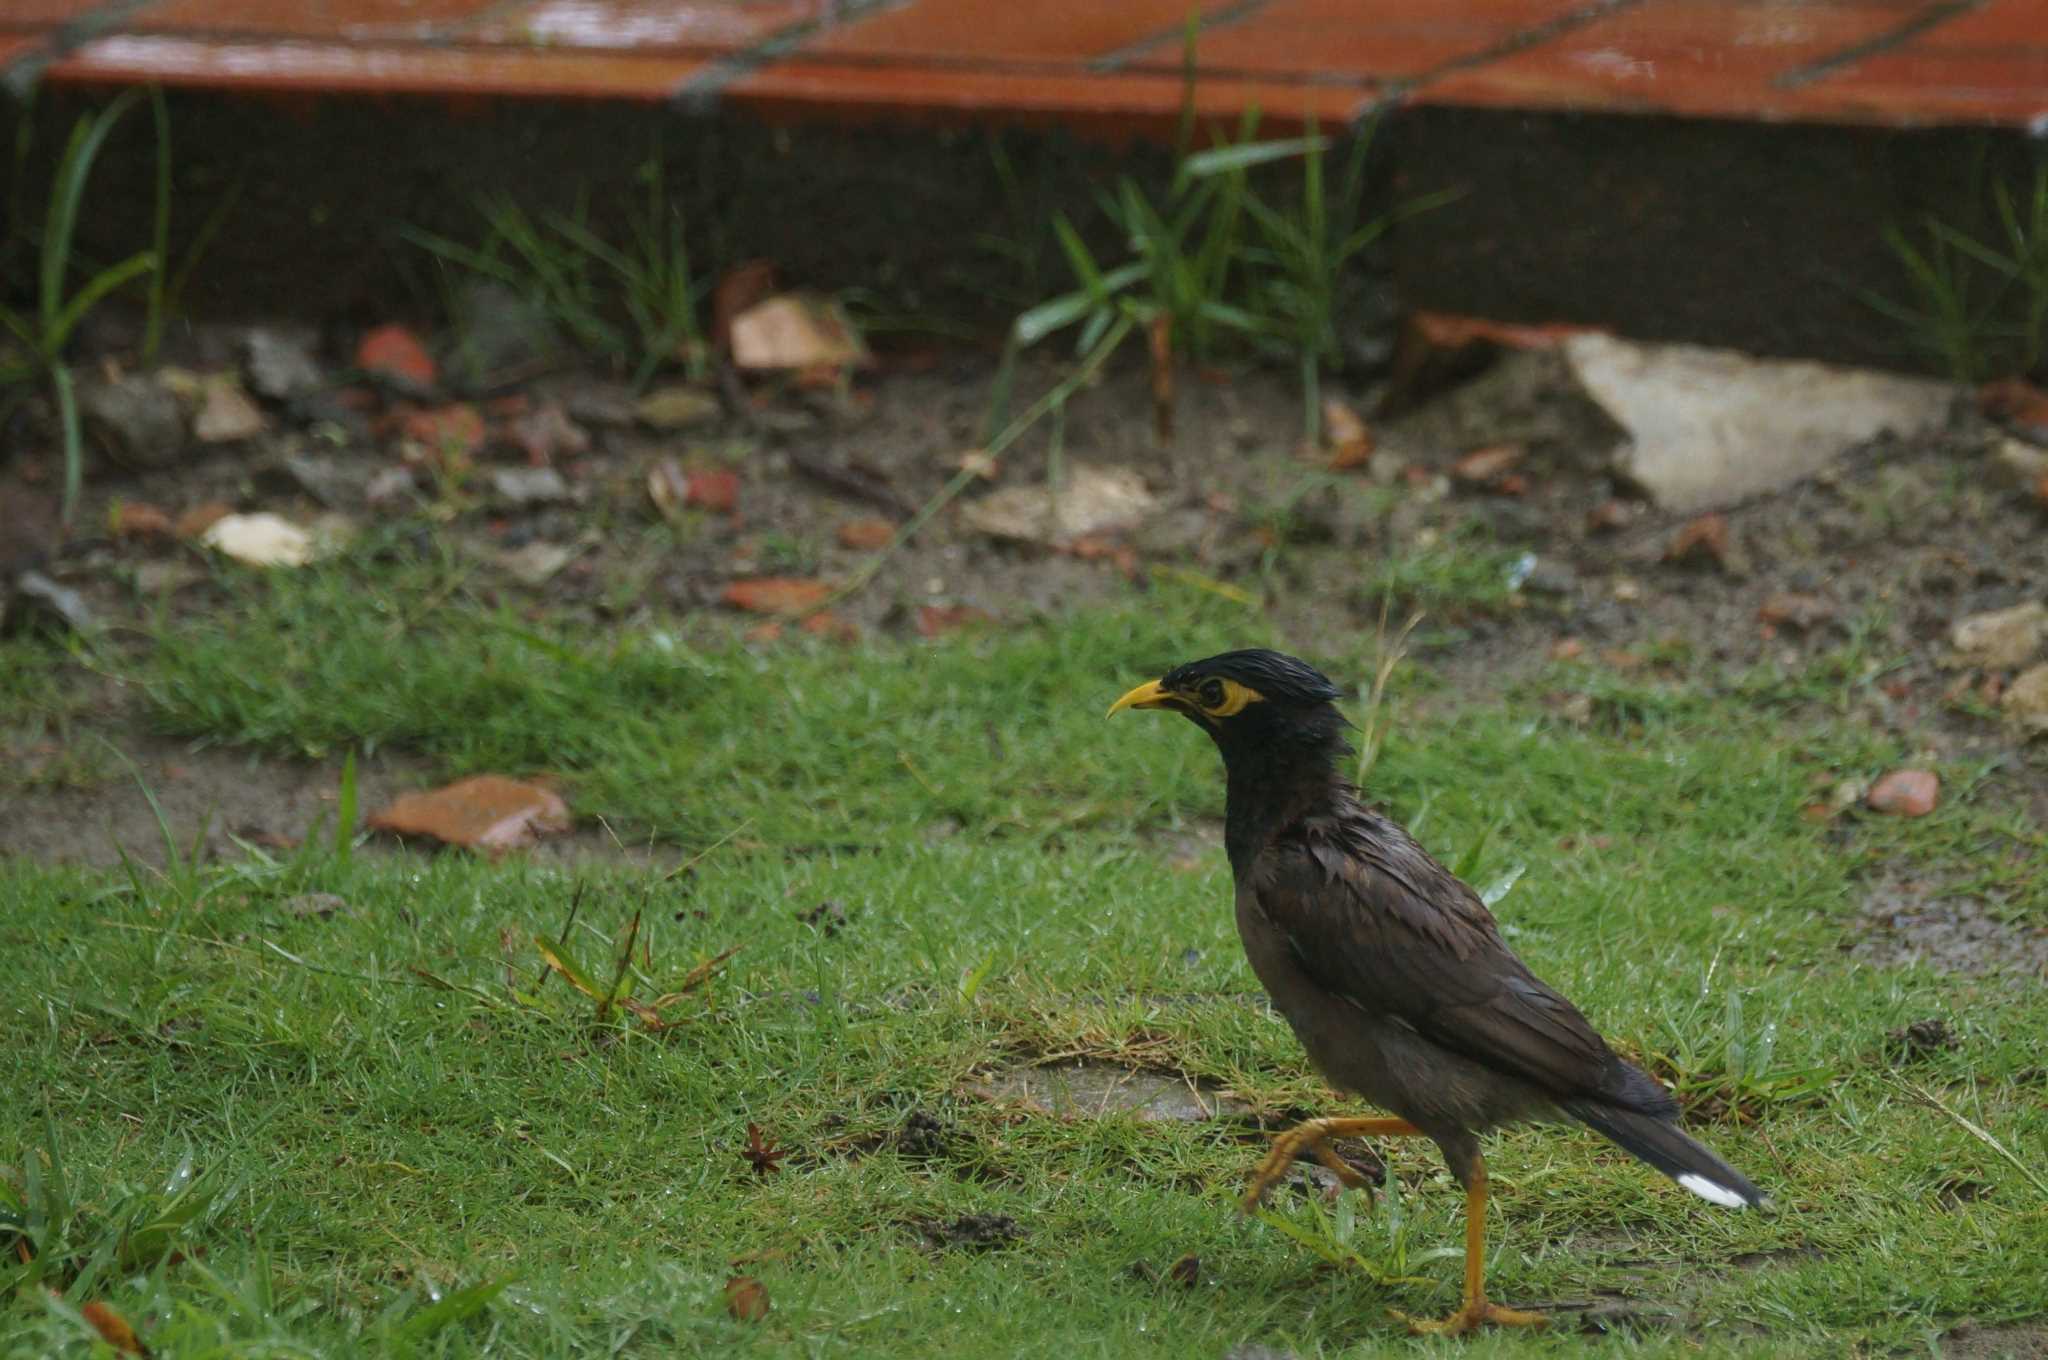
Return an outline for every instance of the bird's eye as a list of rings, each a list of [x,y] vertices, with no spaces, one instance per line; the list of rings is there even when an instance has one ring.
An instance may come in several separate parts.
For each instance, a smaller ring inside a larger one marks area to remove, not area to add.
[[[1212,709],[1222,707],[1226,697],[1225,687],[1219,679],[1212,678],[1203,682],[1199,690],[1199,697],[1203,707]]]

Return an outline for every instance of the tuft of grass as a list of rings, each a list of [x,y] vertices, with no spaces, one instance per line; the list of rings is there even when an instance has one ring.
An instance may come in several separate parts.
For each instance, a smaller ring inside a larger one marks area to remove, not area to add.
[[[58,163],[38,244],[37,299],[34,314],[22,314],[0,301],[0,330],[12,336],[20,352],[12,357],[0,351],[0,395],[39,380],[47,384],[58,416],[64,475],[61,515],[67,526],[74,518],[83,481],[84,437],[75,381],[65,353],[79,324],[103,299],[135,280],[159,273],[162,258],[155,250],[143,250],[74,283],[77,266],[73,244],[87,186],[105,140],[128,111],[146,95],[140,88],[125,91],[98,112],[80,115]],[[167,189],[160,189],[156,234],[160,241],[166,233]],[[160,185],[169,171],[159,165]]]
[[[659,138],[637,172],[646,192],[642,211],[629,222],[626,241],[611,240],[592,226],[587,193],[579,195],[574,211],[535,218],[507,195],[481,200],[477,206],[487,228],[480,244],[471,246],[411,226],[399,234],[440,260],[510,288],[558,326],[577,347],[618,364],[637,390],[666,365],[679,365],[694,379],[705,375],[710,361],[698,309],[712,281],[693,266],[679,199],[669,191]]]
[[[1885,228],[1883,237],[1903,270],[1911,298],[1905,302],[1866,289],[1862,295],[1867,305],[1900,325],[1912,346],[1938,360],[1956,381],[1971,382],[2039,369],[2048,343],[2048,165],[2037,166],[2029,186],[2020,192],[2001,181],[1990,186],[1990,228],[1977,234],[1930,214],[1922,218],[1917,238],[1895,223]]]

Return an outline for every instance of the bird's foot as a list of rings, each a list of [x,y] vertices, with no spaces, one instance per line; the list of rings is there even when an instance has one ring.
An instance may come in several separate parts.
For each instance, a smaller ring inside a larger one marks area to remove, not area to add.
[[[1346,1188],[1371,1190],[1371,1182],[1348,1163],[1327,1143],[1330,1138],[1360,1135],[1399,1136],[1418,1132],[1412,1124],[1400,1119],[1362,1118],[1354,1119],[1311,1119],[1278,1136],[1266,1158],[1260,1163],[1240,1204],[1246,1214],[1255,1213],[1268,1189],[1284,1179],[1295,1160],[1305,1153],[1313,1156],[1339,1179]]]
[[[1489,1302],[1483,1297],[1468,1298],[1457,1312],[1441,1319],[1422,1319],[1391,1309],[1392,1316],[1404,1323],[1412,1334],[1454,1336],[1466,1334],[1486,1324],[1509,1327],[1541,1327],[1547,1325],[1548,1317],[1541,1313],[1510,1308]]]

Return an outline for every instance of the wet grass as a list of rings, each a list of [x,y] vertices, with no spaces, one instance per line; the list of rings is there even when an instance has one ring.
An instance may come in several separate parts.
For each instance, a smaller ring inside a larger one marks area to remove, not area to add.
[[[1376,1208],[1279,1195],[1276,1225],[1240,1219],[1232,1201],[1259,1149],[1241,1122],[1064,1121],[976,1097],[984,1074],[1038,1055],[1077,1054],[1200,1078],[1268,1115],[1332,1107],[1284,1026],[1259,1003],[1233,934],[1220,850],[1185,868],[1157,834],[1221,812],[1215,756],[1185,723],[1099,716],[1120,689],[1189,654],[1265,638],[1227,601],[1164,589],[1138,606],[918,645],[740,647],[716,636],[642,629],[604,637],[479,607],[444,563],[357,564],[232,585],[233,623],[169,628],[138,672],[173,731],[283,752],[402,745],[457,769],[558,772],[577,806],[669,844],[684,873],[314,848],[295,856],[106,874],[0,864],[0,1108],[9,1109],[0,1239],[19,1229],[61,1165],[65,1208],[30,1234],[46,1277],[0,1304],[0,1351],[92,1354],[89,1301],[118,1309],[158,1355],[1217,1355],[1250,1340],[1317,1357],[1445,1348],[1408,1340],[1384,1313],[1453,1306],[1460,1202],[1427,1146],[1382,1144],[1394,1185]],[[1953,769],[1943,809],[1924,821],[1802,818],[1816,781],[1878,768],[1903,752],[1845,720],[1783,725],[1786,705],[1700,684],[1613,681],[1579,724],[1529,694],[1397,723],[1373,773],[1377,794],[1477,884],[1525,871],[1497,909],[1515,946],[1621,1043],[1669,1071],[1705,1136],[1775,1195],[1776,1214],[1718,1213],[1577,1131],[1523,1128],[1492,1139],[1494,1292],[1515,1303],[1604,1303],[1619,1354],[1843,1354],[1927,1348],[1950,1325],[2037,1317],[2048,1294],[2048,1193],[1988,1140],[2035,1166],[2048,1135],[2048,1001],[2037,981],[1858,966],[1841,949],[1864,873],[1895,862],[1976,866],[2013,920],[2048,923],[2048,887],[2008,866],[2041,847]],[[622,930],[638,914],[628,970],[641,997],[682,989],[660,1029],[543,976],[538,936],[611,979]],[[1470,1354],[1569,1352],[1584,1343],[1570,1310],[1546,1336],[1479,1336]],[[1887,1034],[1935,1017],[1959,1039],[1900,1059]],[[189,1157],[174,1223],[122,1260]],[[766,1316],[735,1317],[726,1281],[740,1274],[766,1289]],[[1363,679],[1371,646],[1319,658]],[[750,1125],[782,1155],[749,1159]]]

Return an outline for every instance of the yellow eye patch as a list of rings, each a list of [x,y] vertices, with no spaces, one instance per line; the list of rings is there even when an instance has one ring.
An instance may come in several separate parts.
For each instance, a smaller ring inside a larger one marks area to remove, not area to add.
[[[1249,687],[1229,679],[1212,679],[1201,683],[1194,696],[1203,713],[1212,718],[1227,718],[1238,713],[1251,703],[1263,701],[1264,696]]]

